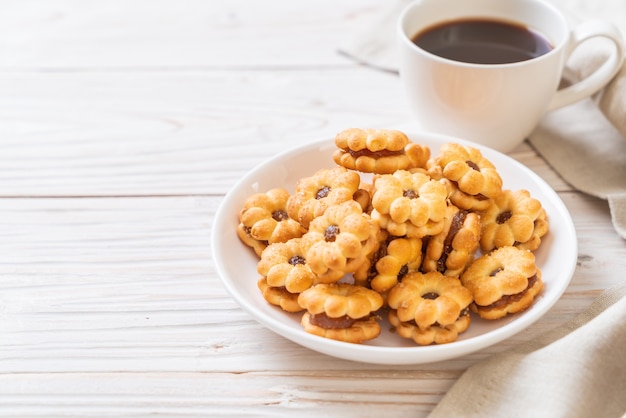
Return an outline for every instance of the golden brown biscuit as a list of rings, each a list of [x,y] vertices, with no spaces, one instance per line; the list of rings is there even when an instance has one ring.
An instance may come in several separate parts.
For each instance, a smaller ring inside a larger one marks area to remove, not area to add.
[[[498,319],[510,314],[522,311],[529,307],[543,287],[541,272],[535,263],[535,255],[530,251],[511,246],[499,248],[476,259],[461,276],[461,281],[472,293],[474,301],[470,307],[475,312],[485,319]]]
[[[532,197],[527,190],[504,190],[502,194],[496,198],[492,199],[490,206],[480,213],[482,225],[481,248],[485,253],[495,248],[506,246],[520,246],[525,249],[534,250],[540,245],[541,237],[547,233],[548,227],[545,212],[540,202]]]
[[[426,146],[412,143],[404,133],[396,130],[350,128],[336,134],[335,143],[338,148],[333,155],[334,163],[349,169],[368,173],[389,174],[397,170],[418,167],[423,167],[430,156],[430,149]]]
[[[316,218],[310,223],[308,232],[302,237],[303,243],[308,249],[306,255],[307,264],[318,277],[319,282],[331,283],[341,279],[345,274],[354,272],[367,262],[367,258],[376,248],[378,244],[378,226],[373,222],[368,214],[362,212],[361,206],[353,199],[340,204],[329,207],[324,214]]]
[[[424,329],[436,324],[444,327],[456,322],[464,309],[472,302],[472,296],[469,290],[465,288],[457,278],[449,277],[437,272],[420,273],[416,272],[407,274],[400,282],[389,291],[388,302],[390,308],[394,309],[399,319],[404,322],[414,321],[417,326]]]
[[[390,324],[394,327],[393,330],[399,335],[404,338],[411,339],[416,343],[423,346],[433,344],[446,344],[456,341],[461,333],[467,330],[471,322],[471,318],[466,309],[462,313],[457,321],[450,325],[444,326],[433,325],[425,329],[420,328],[413,323],[400,321],[395,311],[390,311],[388,317]]]
[[[283,243],[278,243],[270,244],[262,254],[257,266],[257,270],[260,275],[266,277],[268,285],[274,287],[284,287],[291,293],[299,293],[307,289],[316,283],[317,277],[306,262],[306,254],[307,248],[303,246],[301,238],[295,238]]]
[[[299,223],[288,216],[287,205],[290,195],[287,190],[280,188],[275,188],[263,193],[257,193],[250,196],[244,201],[244,206],[239,215],[240,222],[237,231],[239,238],[247,245],[254,249],[255,253],[259,256],[268,244],[288,241],[289,239],[302,236],[306,230]]]
[[[489,199],[497,197],[502,192],[502,180],[494,165],[481,154],[480,150],[469,146],[465,146],[455,143],[447,143],[442,146],[438,157],[429,160],[427,167],[430,173],[438,173],[451,182],[450,189],[450,200],[461,209],[472,210],[481,210],[487,207]]]
[[[301,322],[306,332],[327,338],[352,343],[358,343],[375,338],[380,334],[380,326],[372,314],[382,306],[383,302],[382,297],[376,292],[365,287],[342,283],[333,284],[318,284],[301,293],[298,298],[299,305],[306,309]]]
[[[438,272],[420,273],[409,273],[395,286],[389,292],[387,302],[391,309],[388,315],[388,319],[400,336],[412,339],[418,344],[422,345],[447,343],[455,341],[460,333],[466,330],[470,323],[468,306],[472,301],[471,293],[456,278],[445,276]]]
[[[391,234],[397,236],[406,236],[412,238],[420,238],[424,236],[438,234],[443,228],[443,223],[446,207],[447,190],[440,182],[433,180],[428,176],[419,172],[412,173],[405,170],[399,170],[391,174],[378,176],[374,180],[374,194],[372,200],[373,209],[371,215],[374,220]]]
[[[298,181],[294,194],[290,197],[287,203],[287,211],[290,217],[298,221],[303,227],[308,228],[309,224],[314,218],[322,215],[329,206],[335,205],[352,199],[359,188],[361,180],[357,172],[347,170],[343,167],[336,167],[332,169],[323,169],[319,170],[310,177],[303,178]]]
[[[481,230],[481,221],[479,216],[475,213],[462,210],[451,204],[447,207],[444,224],[444,228],[439,234],[429,237],[426,241],[424,259],[421,268],[423,272],[437,271],[445,275],[458,277],[472,260],[479,246],[479,241]]]

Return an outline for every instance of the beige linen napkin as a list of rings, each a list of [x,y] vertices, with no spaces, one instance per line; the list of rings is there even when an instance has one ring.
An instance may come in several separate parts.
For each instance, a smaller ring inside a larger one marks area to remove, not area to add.
[[[528,139],[533,146],[560,175],[575,188],[586,193],[608,201],[614,227],[622,238],[626,237],[626,65],[610,84],[594,98],[548,113]],[[363,22],[362,29],[346,40],[338,49],[341,53],[370,66],[388,71],[397,71],[396,23],[400,12],[412,0],[397,0],[390,2],[387,12],[368,22]],[[603,62],[606,45],[582,45],[572,57],[565,72],[570,82],[585,76]],[[615,16],[623,21],[617,23],[626,34],[626,12]],[[568,17],[574,23],[580,19],[569,13]],[[552,0],[553,3],[565,3],[565,0]],[[626,7],[615,2],[613,7]]]
[[[585,100],[548,113],[528,139],[535,148],[560,175],[575,188],[585,193],[608,201],[614,227],[622,238],[626,237],[626,65],[613,81],[594,98]],[[603,48],[581,48],[584,58],[574,57],[566,72],[563,84],[569,84],[585,76],[594,70],[605,56]]]
[[[550,331],[538,338],[506,352],[494,356],[469,368],[452,387],[432,412],[429,418],[456,417],[566,417],[570,418],[583,417],[596,418],[622,417],[626,412],[626,307],[626,283],[606,290],[583,312],[566,324]]]

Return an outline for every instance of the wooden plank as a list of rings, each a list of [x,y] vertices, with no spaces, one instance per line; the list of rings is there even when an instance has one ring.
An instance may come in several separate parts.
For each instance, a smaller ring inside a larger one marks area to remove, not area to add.
[[[257,164],[279,152],[305,142],[332,137],[340,130],[354,126],[394,126],[407,120],[408,115],[400,98],[400,86],[396,76],[356,67],[352,70],[297,71],[278,74],[270,72],[219,72],[186,74],[146,74],[140,78],[135,75],[69,74],[3,75],[4,94],[0,96],[0,133],[4,139],[0,154],[0,196],[27,196],[223,194],[246,172]],[[371,103],[357,100],[362,84],[373,85],[364,97],[370,101],[390,104],[373,111]],[[329,89],[329,80],[342,85],[342,89]],[[244,95],[239,92],[240,85],[249,85]]]
[[[104,373],[84,374],[69,373],[60,375],[22,374],[0,377],[0,403],[16,417],[44,414],[48,416],[105,416],[119,414],[137,416],[150,416],[155,415],[200,417],[213,416],[310,416],[313,407],[317,414],[325,416],[376,417],[425,416],[457,377],[456,372],[427,375],[401,371],[391,374],[363,371],[362,372],[286,373],[261,372],[257,373],[175,373],[171,374],[155,373],[141,374],[137,373],[117,374]]]
[[[227,1],[161,0],[157,3],[119,0],[101,2],[74,0],[58,1],[32,0],[27,2],[17,1],[3,1],[0,19],[0,37],[3,41],[3,58],[0,68],[8,71],[19,70],[74,71],[78,69],[113,71],[121,69],[135,71],[147,68],[164,70],[179,69],[183,70],[249,68],[294,66],[299,67],[340,66],[349,64],[349,60],[335,52],[342,38],[352,33],[363,18],[372,18],[384,10],[384,3],[379,1],[333,0],[321,0],[314,3],[288,2],[273,0],[264,2],[244,1]]]

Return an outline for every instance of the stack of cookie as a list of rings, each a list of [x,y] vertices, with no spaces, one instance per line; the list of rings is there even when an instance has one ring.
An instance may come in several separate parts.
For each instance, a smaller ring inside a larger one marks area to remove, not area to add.
[[[293,194],[279,188],[249,196],[239,215],[238,237],[258,255],[259,288],[266,301],[288,312],[303,312],[302,325],[307,332],[336,340],[359,343],[378,337],[381,331],[378,319],[385,314],[397,334],[423,345],[454,342],[471,324],[470,310],[483,319],[493,320],[528,308],[542,288],[541,271],[536,267],[534,253],[549,228],[543,205],[525,190],[503,190],[501,177],[494,166],[475,148],[454,143],[444,144],[435,157],[427,146],[413,142],[401,131],[352,128],[342,131],[335,138],[334,168],[321,170],[297,181]]]

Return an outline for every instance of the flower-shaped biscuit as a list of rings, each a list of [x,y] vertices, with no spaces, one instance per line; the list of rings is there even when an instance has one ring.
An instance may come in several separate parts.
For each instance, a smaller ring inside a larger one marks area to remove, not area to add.
[[[493,164],[483,156],[479,149],[455,143],[447,143],[442,146],[438,157],[429,161],[429,172],[435,172],[440,171],[433,166],[439,166],[441,175],[453,183],[450,199],[458,208],[469,210],[480,210],[487,207],[489,199],[497,197],[502,192],[502,180]]]
[[[531,305],[535,297],[543,287],[541,272],[535,263],[535,255],[530,251],[511,246],[499,248],[475,260],[461,276],[461,281],[472,293],[474,301],[470,307],[475,312],[485,319],[497,319],[512,313],[523,311]]]
[[[389,311],[388,320],[397,334],[404,338],[411,339],[416,343],[423,346],[433,344],[444,344],[456,341],[461,333],[467,330],[471,322],[471,319],[467,309],[461,313],[458,320],[452,324],[445,326],[434,325],[425,329],[420,328],[410,321],[406,322],[400,321],[395,310]]]
[[[446,208],[447,189],[441,182],[433,180],[427,175],[420,172],[411,173],[405,170],[399,170],[394,173],[376,177],[374,184],[375,190],[372,200],[372,218],[391,234],[397,236],[406,236],[412,238],[420,238],[424,236],[438,234],[443,228],[443,220]]]
[[[482,233],[480,241],[481,248],[485,253],[495,248],[515,245],[531,250],[535,250],[541,242],[541,237],[547,233],[548,227],[545,212],[540,202],[532,197],[526,189],[513,191],[505,189],[502,194],[493,200],[488,208],[480,212],[482,224]]]
[[[283,243],[278,243],[270,244],[263,252],[257,266],[257,272],[266,278],[268,286],[277,287],[284,287],[291,293],[299,293],[311,287],[315,282],[317,277],[306,263],[306,249],[301,245],[303,241],[299,238],[295,238]]]
[[[422,329],[427,329],[432,326],[436,325],[444,327],[455,323],[472,301],[472,293],[463,286],[457,278],[449,277],[438,272],[418,273],[408,273],[402,281],[392,288],[388,296],[388,303],[400,321],[405,322],[414,321],[417,326]]]
[[[338,148],[333,155],[333,160],[339,165],[350,169],[369,173],[390,174],[400,169],[407,169],[415,167],[423,167],[430,156],[430,149],[426,146],[412,143],[404,133],[396,130],[350,128],[336,134],[335,143]]]
[[[287,211],[290,217],[296,220],[307,229],[310,223],[314,218],[323,214],[329,206],[335,205],[352,199],[359,188],[361,179],[357,172],[350,171],[343,167],[336,167],[331,169],[322,169],[317,171],[314,175],[300,179],[297,184],[294,194],[290,197],[287,206]]]
[[[364,287],[345,283],[335,283],[333,284],[318,284],[301,293],[298,298],[298,304],[307,310],[302,318],[302,324],[306,332],[324,337],[347,342],[358,343],[377,337],[380,333],[380,326],[371,314],[382,307],[383,297],[375,291]]]
[[[240,222],[237,231],[239,238],[247,245],[253,248],[258,257],[268,244],[288,241],[289,239],[302,236],[306,230],[296,221],[290,218],[287,213],[287,202],[290,196],[287,190],[280,188],[275,188],[263,193],[257,193],[250,196],[244,201],[244,206],[239,215]]]
[[[318,281],[329,283],[337,281],[347,273],[355,272],[367,259],[368,255],[375,250],[378,244],[378,228],[372,221],[369,215],[362,212],[361,206],[355,200],[350,200],[343,203],[329,207],[324,214],[316,218],[310,223],[308,232],[302,237],[303,243],[308,249],[306,254],[307,264],[318,277]]]

